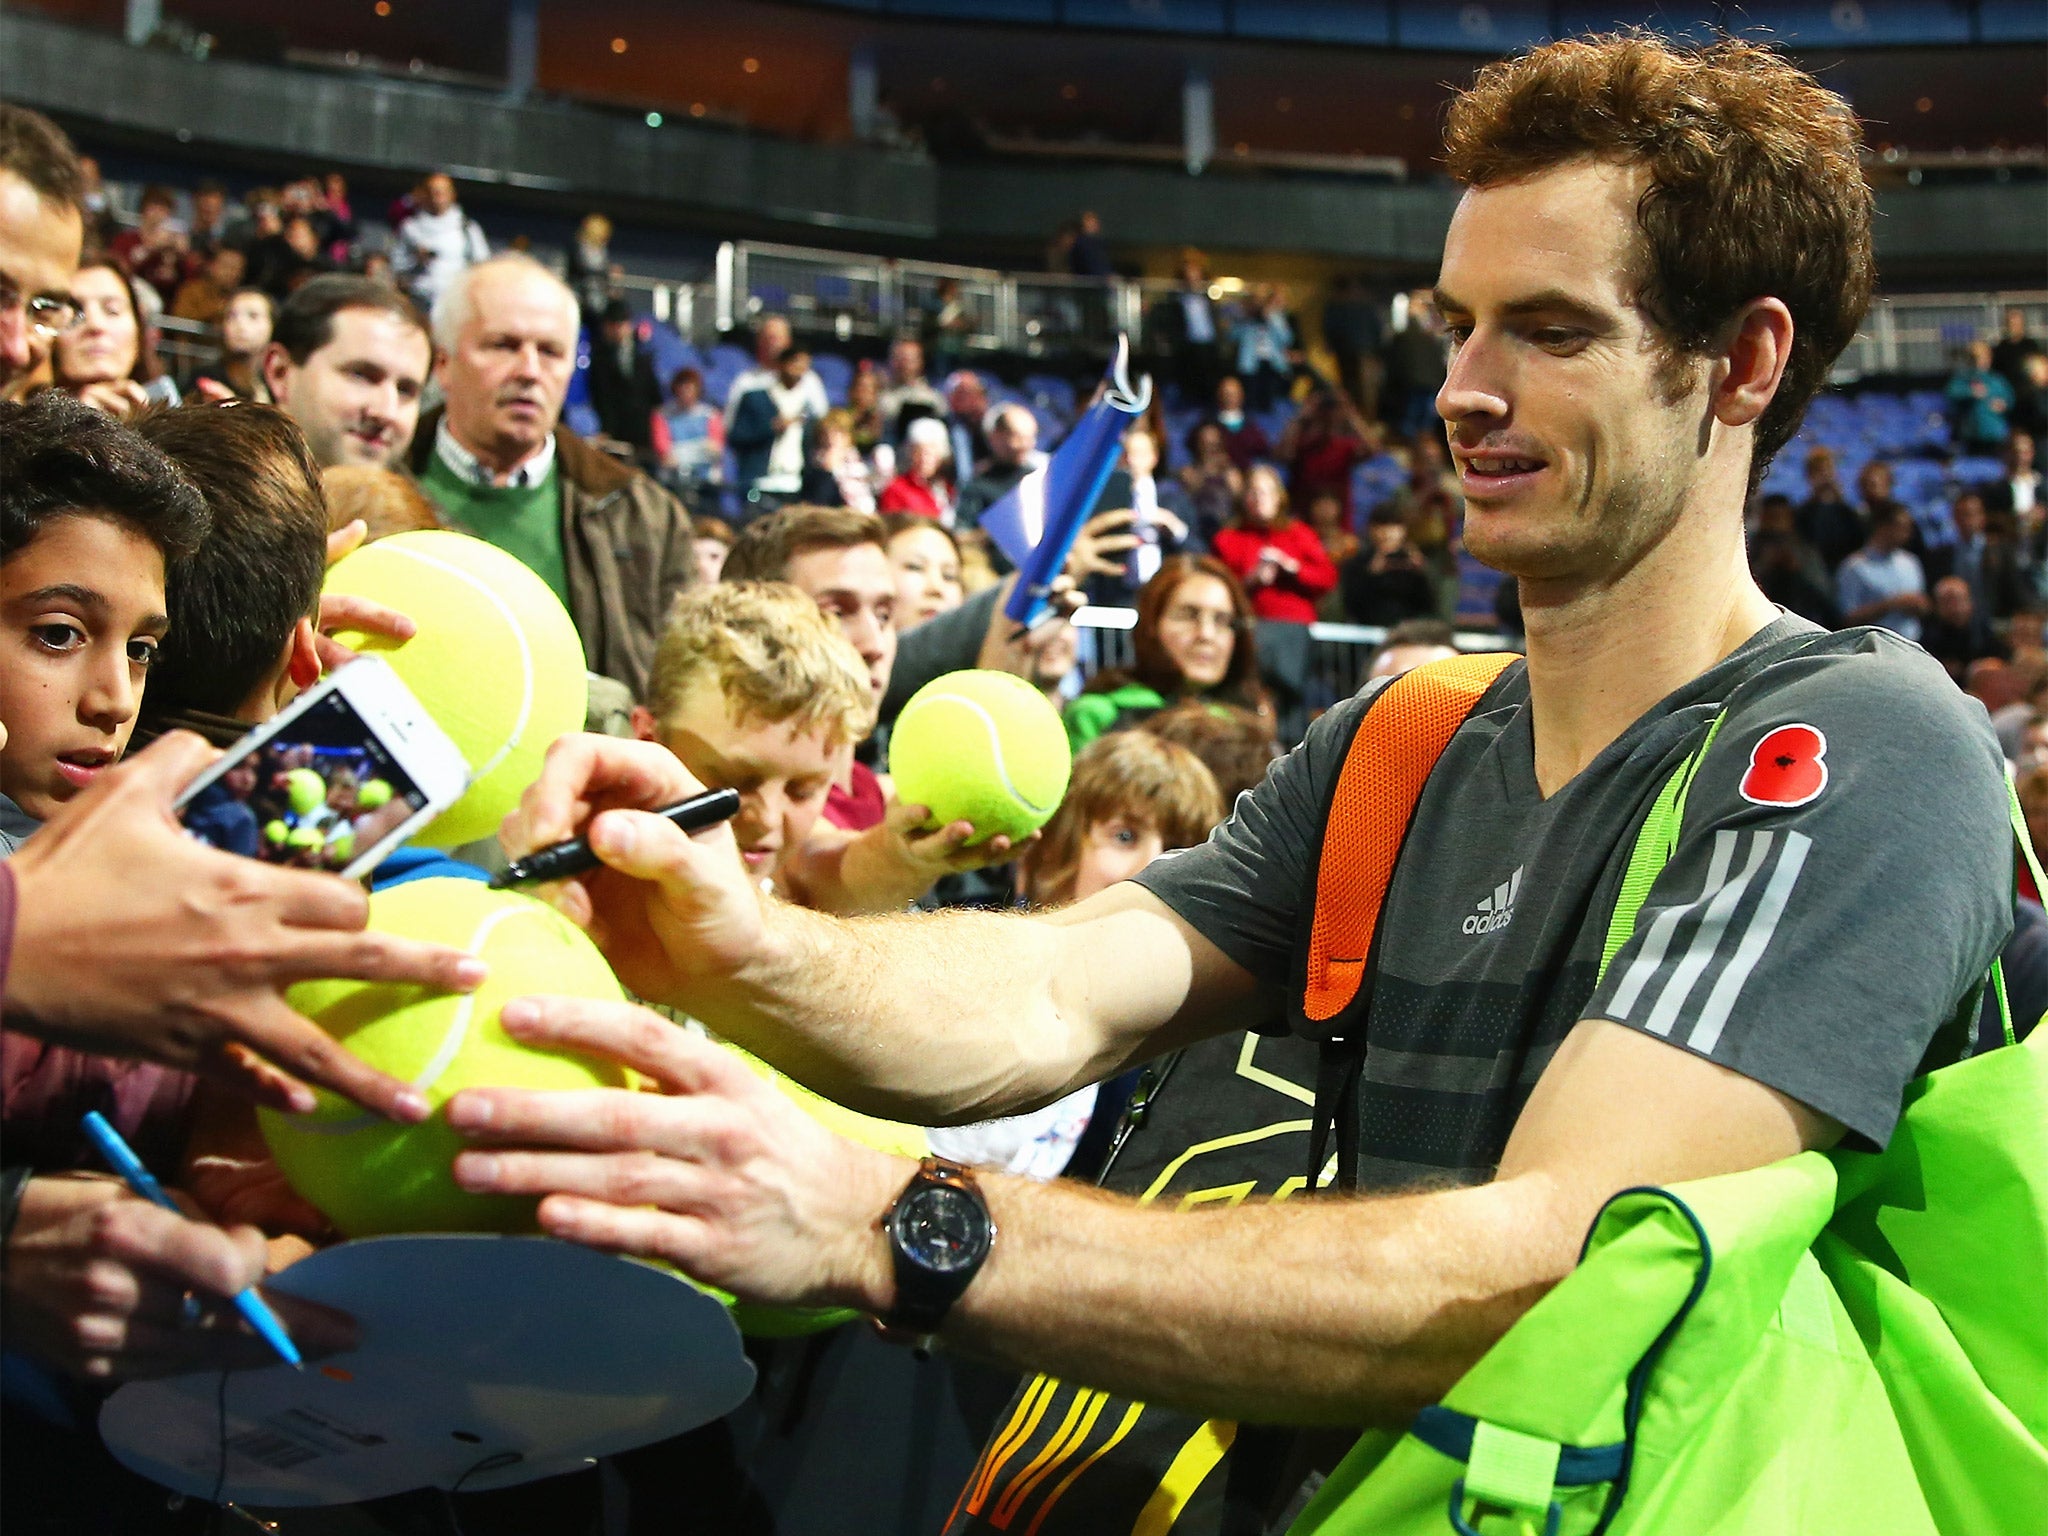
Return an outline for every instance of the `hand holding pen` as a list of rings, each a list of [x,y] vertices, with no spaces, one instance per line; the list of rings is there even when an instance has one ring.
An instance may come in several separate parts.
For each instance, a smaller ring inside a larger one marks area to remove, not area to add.
[[[189,1220],[105,1117],[95,1112],[83,1118],[87,1136],[132,1193],[179,1218],[187,1235],[200,1224]],[[268,1347],[267,1354],[292,1366],[301,1365],[301,1353],[281,1322],[251,1283],[231,1297],[231,1304]],[[197,1290],[187,1290],[172,1316],[149,1321],[170,1331],[170,1340],[211,1332],[211,1315]],[[197,1370],[220,1360],[183,1359],[196,1350],[164,1350],[167,1359],[159,1373],[129,1368],[87,1374],[162,1374],[179,1370]],[[191,1247],[187,1237],[183,1244],[166,1240],[163,1257],[128,1256],[137,1268],[137,1284],[143,1284],[143,1270],[160,1270],[178,1247]],[[326,1324],[326,1309],[317,1309],[323,1320],[314,1327],[321,1352],[345,1340]],[[216,1343],[226,1343],[228,1335],[220,1335]],[[220,1236],[219,1229],[200,1228]],[[159,1283],[150,1275],[152,1288]],[[245,1364],[258,1364],[258,1360],[246,1360]]]
[[[512,862],[489,881],[494,890],[543,884],[570,878],[597,868],[602,862],[585,837],[576,837],[542,848]],[[704,791],[653,813],[688,833],[700,831],[732,818],[740,809],[740,796],[728,787]]]

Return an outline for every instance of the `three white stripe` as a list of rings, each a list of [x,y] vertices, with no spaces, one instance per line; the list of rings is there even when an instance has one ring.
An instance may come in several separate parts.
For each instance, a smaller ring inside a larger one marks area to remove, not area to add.
[[[1653,981],[1665,979],[1643,1027],[1652,1033],[1668,1037],[1702,976],[1720,953],[1732,921],[1750,887],[1776,855],[1759,900],[1741,930],[1729,960],[1715,982],[1685,1041],[1691,1049],[1710,1054],[1722,1035],[1739,994],[1769,946],[1811,847],[1811,838],[1796,831],[1716,832],[1704,889],[1694,902],[1659,913],[1643,936],[1643,943],[1612,997],[1609,1015],[1624,1023]],[[1683,958],[1667,971],[1665,964],[1679,931],[1689,919],[1697,923]]]

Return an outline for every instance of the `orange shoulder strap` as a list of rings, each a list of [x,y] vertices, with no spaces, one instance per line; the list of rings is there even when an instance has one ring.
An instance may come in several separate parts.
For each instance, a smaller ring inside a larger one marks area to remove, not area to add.
[[[1355,1001],[1364,978],[1376,926],[1407,829],[1427,779],[1451,739],[1504,669],[1520,657],[1510,653],[1483,653],[1425,664],[1395,680],[1368,706],[1346,754],[1325,821],[1314,897],[1301,1006],[1307,1021],[1325,1023],[1342,1015]]]

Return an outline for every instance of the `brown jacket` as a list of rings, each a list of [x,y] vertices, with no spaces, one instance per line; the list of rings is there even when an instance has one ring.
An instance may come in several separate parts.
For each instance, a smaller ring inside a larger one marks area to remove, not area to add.
[[[688,515],[679,502],[647,475],[597,449],[564,426],[555,428],[557,480],[562,492],[562,529],[571,616],[583,641],[588,668],[622,682],[638,699],[644,696],[657,642],[674,597],[695,581],[694,545]],[[433,454],[441,413],[437,411],[421,419],[407,461],[416,477],[425,471]]]

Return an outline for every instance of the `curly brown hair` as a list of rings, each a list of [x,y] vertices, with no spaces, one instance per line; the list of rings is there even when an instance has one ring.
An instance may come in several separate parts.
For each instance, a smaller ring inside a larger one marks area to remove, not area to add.
[[[1516,181],[1583,157],[1642,164],[1650,176],[1636,209],[1645,249],[1639,298],[1680,368],[1714,349],[1726,324],[1745,303],[1768,295],[1783,300],[1794,321],[1794,340],[1780,388],[1758,422],[1752,480],[1790,438],[1832,363],[1854,335],[1870,302],[1872,194],[1859,166],[1860,131],[1848,102],[1769,49],[1736,39],[1683,49],[1643,31],[1557,42],[1487,66],[1451,106],[1446,129],[1447,166],[1455,180],[1474,188]]]

